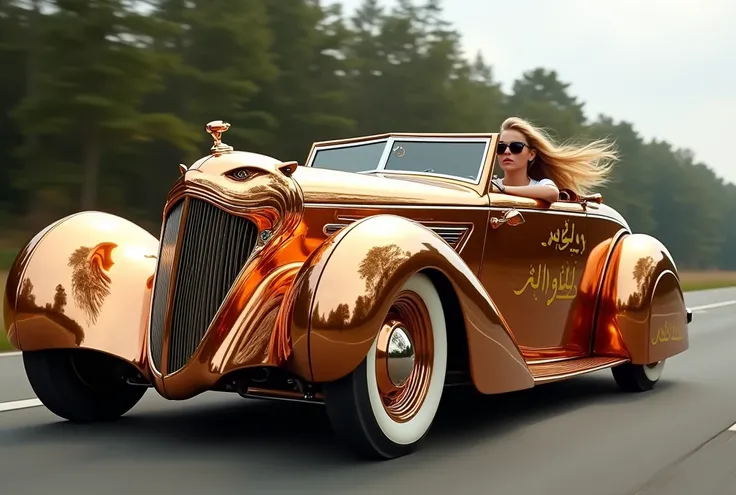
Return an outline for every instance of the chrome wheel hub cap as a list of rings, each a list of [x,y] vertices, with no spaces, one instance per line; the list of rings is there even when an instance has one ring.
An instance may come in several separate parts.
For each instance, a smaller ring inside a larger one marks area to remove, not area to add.
[[[397,327],[392,332],[389,338],[387,352],[388,377],[395,386],[402,386],[408,379],[414,366],[415,358],[415,352],[413,343],[407,331],[401,327]]]

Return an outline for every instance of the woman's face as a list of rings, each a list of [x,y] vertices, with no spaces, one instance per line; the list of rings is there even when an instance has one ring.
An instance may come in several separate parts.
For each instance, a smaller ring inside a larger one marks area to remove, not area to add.
[[[510,172],[526,171],[529,163],[536,155],[535,150],[530,150],[528,142],[523,134],[518,131],[512,130],[504,130],[500,136],[497,152],[497,159],[500,166],[506,175]]]

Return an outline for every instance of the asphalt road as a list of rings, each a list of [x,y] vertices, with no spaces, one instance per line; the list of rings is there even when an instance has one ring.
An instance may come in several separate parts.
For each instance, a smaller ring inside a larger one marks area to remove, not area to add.
[[[736,421],[736,288],[686,294],[689,305],[695,308],[689,351],[667,363],[662,381],[653,392],[632,395],[619,392],[609,370],[507,396],[483,397],[456,390],[448,393],[432,431],[422,449],[411,456],[384,463],[357,462],[336,443],[321,406],[249,401],[233,396],[211,393],[186,402],[167,402],[150,392],[119,424],[78,427],[61,421],[41,406],[11,410],[26,403],[8,403],[33,397],[18,356],[0,357],[0,492],[14,495],[57,493],[108,495],[128,493],[225,494],[297,493],[336,494],[479,494],[605,494],[736,495],[736,431],[728,431]]]

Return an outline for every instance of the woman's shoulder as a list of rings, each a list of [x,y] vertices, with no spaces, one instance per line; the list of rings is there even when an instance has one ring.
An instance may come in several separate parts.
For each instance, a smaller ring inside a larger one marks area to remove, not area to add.
[[[530,185],[545,185],[556,186],[555,182],[550,179],[546,178],[540,179],[542,180],[538,180],[531,178],[530,179]]]

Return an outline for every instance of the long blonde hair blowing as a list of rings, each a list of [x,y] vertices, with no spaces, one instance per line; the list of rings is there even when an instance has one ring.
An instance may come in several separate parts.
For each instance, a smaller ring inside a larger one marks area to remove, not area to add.
[[[516,117],[512,117],[505,120],[501,126],[501,133],[505,130],[515,130],[523,134],[527,138],[529,147],[536,150],[536,155],[528,172],[530,177],[537,179],[548,178],[555,182],[559,189],[568,189],[578,194],[584,195],[591,194],[594,190],[607,182],[614,163],[619,158],[613,143],[600,139],[584,145],[578,146],[571,144],[557,144],[541,129],[534,126],[526,120]]]

